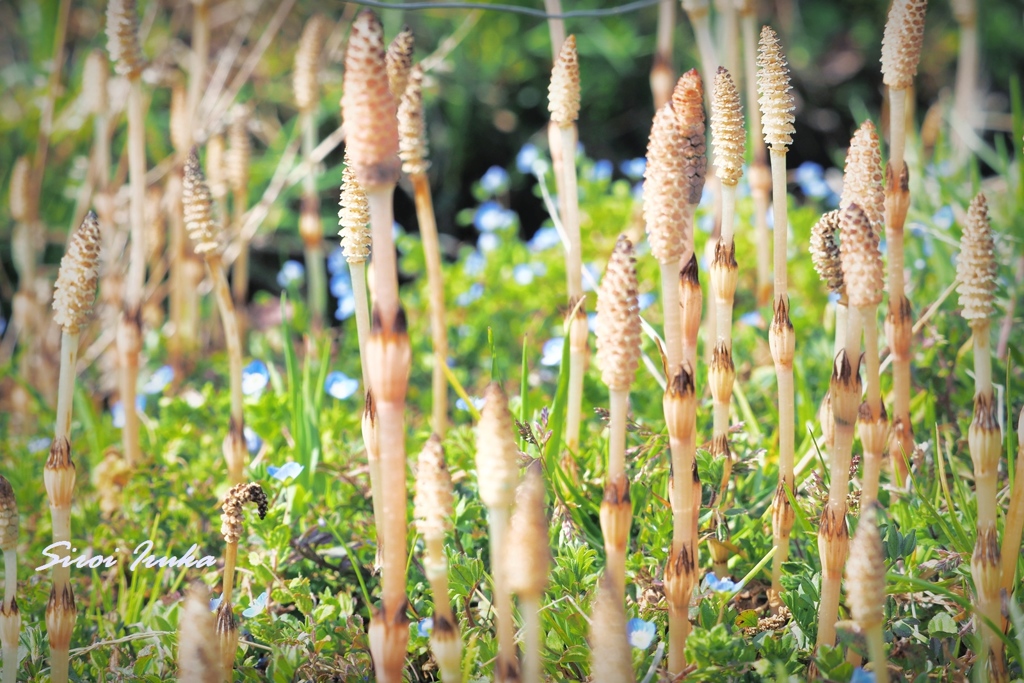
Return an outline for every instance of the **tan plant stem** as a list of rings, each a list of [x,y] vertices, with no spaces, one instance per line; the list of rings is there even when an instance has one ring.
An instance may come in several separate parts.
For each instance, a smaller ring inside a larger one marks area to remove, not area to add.
[[[1009,507],[1006,513],[1001,550],[1001,583],[1000,588],[1006,592],[1009,597],[1013,595],[1014,581],[1020,552],[1022,533],[1024,529],[1024,410],[1022,410],[1021,417],[1018,423],[1018,449],[1015,470],[1015,477],[1011,494]]]
[[[145,117],[141,78],[137,74],[129,79],[128,110],[128,149],[130,196],[130,248],[128,270],[124,286],[123,304],[117,339],[118,352],[122,362],[120,373],[120,395],[125,417],[122,439],[126,463],[132,467],[140,458],[139,421],[136,409],[136,388],[142,332],[141,308],[145,279],[146,261],[144,211],[146,182],[145,135]]]
[[[966,0],[962,2],[954,2],[954,12],[960,25],[959,40],[959,50],[955,83],[955,97],[954,116],[973,132],[975,127],[977,79],[979,59],[979,47],[977,17],[977,10],[974,0]],[[968,145],[957,133],[958,152],[961,159],[967,159]],[[964,14],[957,12],[956,5],[963,5]]]
[[[77,615],[73,589],[70,583],[70,568],[59,564],[54,567],[51,590],[46,612],[46,623],[50,650],[51,680],[55,683],[67,683],[68,679],[70,639]],[[75,477],[75,469],[71,459],[70,443],[66,436],[55,435],[46,465],[44,476],[50,506],[53,543],[71,543],[71,506]],[[56,551],[57,556],[65,557],[70,554],[70,547],[62,547]]]
[[[675,81],[672,54],[675,23],[676,0],[660,0],[659,5],[656,45],[652,69],[650,75],[650,85],[653,97],[655,111],[661,108],[671,97]]]
[[[437,227],[429,182],[426,173],[415,173],[409,175],[413,186],[417,216],[426,264],[429,294],[431,330],[434,355],[434,364],[432,372],[432,430],[443,439],[447,430],[447,380],[444,373],[444,367],[447,362],[448,350],[447,330],[445,320],[445,309],[443,275]]]
[[[659,263],[661,276],[665,345],[664,350],[667,366],[671,372],[680,367],[683,360],[679,284],[679,264],[675,262]]]
[[[754,202],[755,242],[757,249],[757,301],[759,306],[766,304],[772,300],[771,263],[771,239],[767,221],[767,214],[770,202],[771,182],[771,172],[763,159],[757,159],[755,154],[755,161],[750,170],[750,180],[751,194]]]
[[[897,178],[905,163],[904,157],[906,140],[906,113],[908,89],[897,89],[889,88],[889,113],[890,143],[889,166]]]
[[[541,602],[539,596],[522,596],[519,601],[519,605],[522,621],[523,647],[523,655],[521,680],[525,683],[539,683],[543,680],[542,675],[541,643],[543,634],[541,630],[540,616]]]
[[[244,425],[242,382],[242,351],[241,338],[236,311],[227,279],[223,262],[219,252],[210,252],[205,257],[207,266],[213,285],[213,291],[223,324],[225,341],[229,364],[229,371],[231,406],[231,415],[229,431],[224,443],[224,454],[226,458],[232,485],[243,483],[247,452],[243,431]]]
[[[889,677],[887,665],[887,658],[882,624],[876,624],[866,630],[865,635],[867,642],[869,659],[872,663],[872,672],[874,673],[876,683],[889,683]]]
[[[242,227],[248,201],[248,194],[245,188],[234,188],[233,193],[233,233],[239,242],[239,249],[238,254],[232,265],[232,294],[236,307],[240,309],[245,307],[248,294],[249,267],[250,253],[249,240],[242,235]]]
[[[767,221],[767,213],[770,199],[771,177],[768,167],[767,150],[763,140],[760,109],[758,104],[757,77],[757,51],[758,37],[757,18],[755,9],[756,3],[747,2],[741,11],[740,21],[744,51],[744,83],[746,91],[746,114],[749,125],[748,139],[753,151],[753,162],[749,170],[749,183],[754,204],[755,242],[757,249],[757,304],[762,307],[771,300],[771,286],[770,239]]]
[[[349,262],[350,276],[355,304],[355,314],[357,330],[357,338],[361,363],[362,376],[364,391],[370,387],[366,345],[371,335],[369,304],[367,289],[367,279],[365,262]]]
[[[613,481],[620,475],[625,474],[625,444],[629,389],[622,390],[610,389],[609,416],[609,455],[607,477],[608,481]]]
[[[906,462],[913,458],[915,448],[910,413],[910,370],[913,315],[911,303],[905,295],[904,272],[904,223],[910,200],[908,171],[905,164],[897,182],[893,172],[895,166],[892,159],[886,171],[885,204],[885,221],[888,256],[887,290],[889,297],[889,307],[885,322],[885,332],[891,350],[893,370],[893,397],[892,430],[889,451],[891,468],[897,480],[902,482],[907,472]],[[893,126],[898,125],[894,117]]]
[[[70,426],[71,422],[80,333],[63,330],[61,337],[61,348],[55,432],[55,438],[70,438]]]
[[[168,359],[177,376],[184,376],[184,358],[187,346],[184,338],[185,332],[185,302],[188,295],[184,273],[184,265],[187,239],[183,220],[181,202],[181,165],[177,164],[169,176],[165,188],[168,204],[169,235],[167,256],[170,269],[168,281],[170,286],[169,299],[169,315],[174,333],[167,338]]]
[[[878,341],[877,307],[854,309],[859,316],[864,335],[865,357],[865,403],[861,406],[859,432],[863,449],[863,471],[860,505],[863,510],[877,500],[882,459],[885,450],[888,424],[881,399],[880,376],[880,363]]]
[[[559,53],[566,38],[566,32],[563,18],[548,18],[548,24],[552,47],[553,60],[557,60]],[[561,15],[562,11],[561,0],[544,0],[545,8],[546,13],[550,15]]]
[[[232,600],[234,584],[234,579],[237,561],[238,546],[238,542],[226,543],[224,554],[223,585],[222,600],[222,604],[231,604]]]
[[[448,567],[444,552],[444,534],[425,538],[425,548],[424,569],[434,597],[434,628],[437,635],[432,635],[432,648],[438,663],[443,683],[461,683],[462,679],[459,657],[447,657],[439,651],[438,644],[444,647],[447,643],[442,644],[437,642],[442,635],[439,631],[446,628],[453,629],[456,622],[449,601]],[[453,640],[457,651],[461,649],[456,630]]]
[[[692,9],[687,7],[688,2],[683,3],[693,28],[701,60],[701,77],[704,82],[709,84],[714,82],[714,76],[719,62],[717,61],[715,47],[710,25],[709,10],[706,0],[692,4],[703,5]],[[708,99],[711,92],[709,88],[705,94]]]
[[[17,570],[17,553],[16,548],[4,550],[5,580],[4,602],[0,605],[0,640],[2,640],[3,670],[3,683],[16,683],[18,666],[18,651],[20,628],[20,615],[16,602]]]
[[[393,320],[399,308],[397,263],[393,252],[394,244],[392,233],[393,227],[393,206],[394,184],[364,187],[370,212],[374,251],[373,285],[374,304],[382,320]],[[383,248],[391,249],[388,253],[381,253]]]
[[[774,293],[776,305],[781,298],[788,297],[787,262],[788,217],[787,212],[786,150],[771,149],[770,154],[772,182],[772,197],[774,224]]]
[[[302,153],[309,166],[303,182],[302,214],[300,220],[300,230],[304,244],[306,268],[308,274],[307,291],[307,300],[314,329],[321,329],[325,320],[327,301],[326,265],[323,246],[323,238],[319,212],[319,198],[317,192],[317,179],[316,164],[312,163],[312,156],[317,144],[316,115],[314,109],[300,112],[303,133],[302,144]]]
[[[190,134],[194,127],[198,127],[197,115],[199,103],[202,97],[206,81],[206,73],[210,48],[210,29],[208,0],[193,1],[192,49],[190,57],[190,70],[187,95],[188,120],[193,123],[188,129]],[[195,140],[186,141],[185,149],[190,148]]]
[[[510,673],[515,671],[516,654],[514,625],[512,615],[512,598],[505,569],[505,563],[500,560],[506,551],[506,540],[509,526],[510,512],[508,508],[500,507],[489,507],[488,516],[490,539],[490,558],[496,558],[492,562],[493,600],[496,622],[496,629],[498,644],[498,654],[495,666],[495,681],[514,681]]]
[[[569,304],[571,310],[583,296],[582,279],[582,263],[577,182],[575,161],[577,136],[575,124],[559,127],[562,181],[559,192],[564,195],[562,221],[569,243],[566,257]],[[584,306],[579,306],[570,325],[570,368],[566,423],[566,447],[573,452],[578,449],[581,418],[581,408],[583,388],[583,376],[587,353],[587,327]]]

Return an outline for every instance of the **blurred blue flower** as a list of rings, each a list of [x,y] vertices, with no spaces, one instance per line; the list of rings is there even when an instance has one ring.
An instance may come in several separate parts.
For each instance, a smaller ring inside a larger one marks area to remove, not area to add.
[[[702,189],[701,197],[698,204],[699,207],[706,207],[710,205],[713,201],[714,195],[708,184],[705,184]]]
[[[481,188],[490,196],[492,196],[503,192],[507,189],[509,181],[509,176],[504,168],[494,165],[489,168],[480,179]]]
[[[500,244],[500,239],[497,234],[490,232],[484,232],[479,235],[477,242],[477,249],[482,253],[488,253],[496,249]]]
[[[343,249],[339,246],[335,246],[327,257],[327,269],[330,274],[334,275],[347,270],[347,262],[344,256]]]
[[[354,295],[350,293],[347,295],[339,298],[336,310],[334,314],[335,319],[340,322],[346,320],[354,314],[356,306]]]
[[[712,573],[707,575],[706,581],[707,588],[713,591],[720,592],[730,592],[735,590],[740,585],[728,578],[719,579],[715,574]]]
[[[332,295],[339,299],[351,294],[352,290],[351,275],[347,268],[344,268],[339,271],[331,275],[329,283],[329,289]]]
[[[513,278],[518,285],[525,286],[530,284],[533,282],[535,275],[534,270],[527,264],[517,264],[513,270]]]
[[[499,203],[492,200],[488,200],[479,206],[474,215],[473,224],[480,232],[491,232],[508,227],[513,224],[515,217],[514,212],[501,206]]]
[[[125,411],[121,401],[116,401],[111,407],[112,424],[116,428],[123,428],[125,424]],[[141,394],[136,396],[136,410],[140,413],[144,411],[146,404],[146,396]]]
[[[51,438],[43,436],[30,440],[27,444],[28,450],[32,453],[39,453],[48,450],[51,444]]]
[[[647,649],[651,644],[656,634],[655,623],[637,618],[632,618],[627,623],[627,635],[630,645],[635,648],[642,649]]]
[[[479,251],[475,250],[469,254],[463,264],[463,271],[467,276],[474,277],[482,273],[486,264],[486,260],[483,254]]]
[[[333,371],[328,374],[325,380],[324,388],[326,392],[333,397],[340,400],[346,399],[354,394],[358,388],[359,384],[358,380],[351,378],[339,371]]]
[[[417,625],[417,631],[420,637],[429,637],[433,627],[433,619],[429,617],[420,620]]]
[[[800,186],[801,190],[806,196],[814,198],[828,198],[834,194],[824,177],[824,169],[820,164],[810,161],[805,161],[798,166],[794,172],[794,177],[796,181]]]
[[[267,472],[269,476],[283,482],[291,478],[296,478],[301,474],[305,467],[293,461],[289,461],[280,467],[272,466],[267,466]]]
[[[556,228],[552,226],[546,226],[539,229],[528,242],[528,247],[530,251],[536,253],[556,246],[561,244],[561,239]]]
[[[739,317],[739,322],[746,325],[759,328],[763,328],[765,324],[764,320],[759,311],[751,311]]]
[[[542,349],[542,353],[541,364],[547,366],[555,366],[561,363],[564,341],[564,337],[555,337],[545,342]]]
[[[588,329],[591,333],[596,334],[597,332],[597,314],[593,312],[587,314],[588,322]]]
[[[484,292],[484,286],[480,283],[474,283],[467,292],[460,294],[456,299],[456,305],[462,307],[467,306],[481,297]]]
[[[174,372],[172,367],[168,365],[164,365],[155,371],[143,385],[141,390],[143,394],[151,395],[160,393],[174,378]]]
[[[244,395],[260,395],[269,382],[269,372],[266,365],[263,361],[256,359],[243,368],[242,375],[242,390]]]
[[[216,611],[219,607],[223,600],[222,596],[217,597],[211,597],[209,603],[210,611]]]
[[[631,180],[638,180],[642,178],[646,168],[646,157],[638,157],[633,159],[621,162],[619,167],[621,172]]]
[[[516,167],[519,172],[523,174],[528,174],[533,172],[533,165],[540,157],[537,147],[531,143],[526,143],[519,151],[516,158]]]
[[[850,679],[850,683],[876,683],[876,673],[867,671],[860,667],[856,667]]]
[[[634,184],[631,191],[632,198],[636,201],[641,201],[643,198],[643,191],[644,185],[642,181]]]
[[[481,397],[470,397],[470,401],[474,407],[479,411],[483,406],[485,402],[485,399]],[[470,410],[464,399],[458,398],[456,402],[456,408],[460,410],[466,411]]]
[[[584,291],[595,291],[595,289],[600,280],[601,274],[600,267],[594,263],[587,263],[582,266],[584,271],[582,279]]]
[[[277,284],[283,288],[287,288],[293,285],[300,287],[304,279],[305,272],[303,264],[294,260],[285,261],[277,275]]]
[[[706,233],[710,233],[714,230],[715,219],[714,215],[710,212],[706,212],[697,219],[699,229]]]
[[[655,295],[651,292],[647,292],[639,294],[638,299],[638,305],[640,311],[644,310],[650,306],[655,300]]]
[[[404,227],[399,223],[397,221],[393,221],[392,230],[392,238],[396,240],[400,237],[405,233]]]
[[[614,170],[614,166],[610,160],[603,159],[597,161],[586,170],[586,178],[595,182],[603,182],[611,179]]]
[[[243,426],[243,434],[248,452],[252,455],[256,455],[262,449],[263,441],[261,437],[252,429],[248,426]]]
[[[268,592],[265,591],[252,601],[250,607],[242,611],[242,615],[248,618],[254,617],[265,611],[268,598]]]
[[[1,315],[0,316],[0,335],[2,335],[5,331],[7,326],[7,322],[5,318]]]

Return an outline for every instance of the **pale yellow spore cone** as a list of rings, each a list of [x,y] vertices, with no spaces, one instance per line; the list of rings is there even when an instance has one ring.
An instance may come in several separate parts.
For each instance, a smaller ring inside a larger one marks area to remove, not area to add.
[[[959,300],[963,317],[968,321],[989,319],[994,311],[994,300],[997,268],[993,235],[990,227],[986,197],[980,193],[974,197],[969,207],[961,239],[961,249],[957,264],[957,272]]]
[[[453,496],[451,478],[447,467],[440,437],[436,434],[432,434],[418,456],[414,500],[414,519],[419,534],[425,538],[440,538],[450,526],[449,518],[451,513]]]
[[[845,287],[841,262],[839,238],[840,234],[840,210],[833,210],[824,214],[812,228],[810,240],[810,253],[813,265],[820,278],[830,292],[840,295],[845,295]]]
[[[865,213],[877,232],[881,232],[885,211],[884,178],[878,137],[874,124],[869,120],[865,120],[852,137],[846,158],[842,192],[839,205],[841,210],[854,203],[858,204]]]
[[[193,243],[195,252],[201,256],[219,251],[221,247],[220,240],[220,228],[213,216],[212,195],[199,162],[197,147],[193,147],[186,160],[183,177],[182,203],[185,228]]]
[[[855,534],[850,544],[850,550],[846,568],[846,583],[848,602],[853,619],[862,627],[877,625],[883,622],[886,596],[886,579],[885,552],[877,525],[876,512],[870,507],[861,517]]]
[[[541,597],[547,585],[551,557],[548,534],[548,517],[545,507],[545,486],[538,462],[528,468],[518,488],[508,539],[507,574],[511,590],[521,596]]]
[[[901,90],[910,87],[917,72],[922,48],[927,0],[893,0],[883,34],[881,56],[881,68],[883,75],[883,83],[892,89]]]
[[[703,106],[704,94],[702,79],[696,69],[691,69],[680,77],[673,91],[671,101],[680,134],[678,154],[682,161],[683,180],[686,190],[686,200],[688,204],[695,205],[699,203],[705,182],[707,161],[705,114]]]
[[[552,120],[562,128],[573,123],[578,119],[581,103],[581,92],[578,56],[576,48],[576,40],[574,35],[569,35],[563,43],[558,58],[553,66],[549,89],[549,110]]]
[[[879,238],[863,210],[856,204],[851,204],[840,212],[840,255],[845,286],[850,306],[860,308],[878,305],[882,301],[885,285],[884,268],[879,247]]]
[[[366,262],[370,254],[372,239],[368,201],[365,193],[356,176],[354,168],[349,164],[346,156],[346,165],[343,171],[338,215],[341,228],[339,232],[343,254],[349,264]]]
[[[71,237],[66,253],[62,259],[54,289],[54,320],[65,332],[73,334],[78,332],[87,321],[94,304],[99,271],[101,236],[97,216],[93,211],[89,211],[80,226]]]
[[[671,103],[667,103],[655,114],[649,140],[643,190],[643,213],[652,254],[660,264],[676,263],[683,257],[689,231],[687,206],[688,188],[684,181],[682,157],[678,154],[682,138]]]
[[[716,74],[713,94],[711,123],[716,174],[725,185],[736,185],[743,173],[746,138],[742,106],[737,88],[729,72],[723,67],[719,67]]]
[[[476,430],[476,465],[480,498],[488,508],[509,508],[513,503],[519,475],[518,460],[519,452],[515,442],[515,432],[506,397],[498,383],[491,383],[484,392],[485,401]]]
[[[415,38],[410,28],[406,26],[396,35],[387,48],[385,60],[390,90],[397,101],[406,90],[409,76],[412,68],[415,43]]]
[[[136,0],[109,0],[107,5],[106,20],[107,47],[110,59],[114,64],[116,73],[123,76],[135,77],[143,70],[144,62],[138,36],[138,16]]]
[[[611,390],[628,391],[634,379],[639,363],[642,336],[638,299],[638,287],[633,244],[621,234],[610,258],[598,292],[596,326],[597,348],[596,360],[603,380]]]
[[[203,583],[196,582],[189,588],[179,614],[178,671],[177,680],[181,683],[220,683],[220,659],[216,629],[216,617],[210,609],[210,598],[209,591]]]
[[[759,101],[762,117],[762,126],[765,143],[774,150],[784,152],[792,142],[792,136],[795,131],[794,122],[795,103],[789,76],[789,68],[778,37],[771,27],[763,25],[760,36],[757,60],[758,69],[757,74]]]
[[[324,42],[331,26],[323,15],[315,14],[307,20],[304,26],[295,55],[295,61],[293,75],[293,87],[297,109],[306,112],[314,110],[320,99],[319,86],[319,63]]]
[[[424,73],[421,65],[415,65],[406,78],[407,83],[398,108],[398,121],[400,141],[399,154],[402,161],[402,170],[409,175],[425,173],[429,167],[428,148],[423,112],[422,89]]]

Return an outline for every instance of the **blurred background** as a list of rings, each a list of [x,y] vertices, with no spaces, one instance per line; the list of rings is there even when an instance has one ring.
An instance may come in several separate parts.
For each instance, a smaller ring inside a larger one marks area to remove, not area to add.
[[[426,96],[435,208],[447,253],[454,256],[459,244],[476,240],[474,188],[492,166],[508,170],[507,176],[493,173],[489,180],[502,182],[501,200],[518,213],[523,238],[529,238],[547,217],[532,175],[516,170],[516,155],[531,143],[546,157],[547,89],[552,60],[549,27],[543,19],[504,11],[433,8],[425,1],[418,10],[379,9],[389,40],[406,24],[415,32],[417,60],[435,53],[446,39],[445,56],[430,72]],[[878,58],[888,1],[810,2],[760,0],[757,18],[778,30],[790,62],[797,99],[797,131],[787,162],[792,171],[808,161],[821,178],[830,179],[829,169],[842,164],[850,134],[865,117],[878,118],[885,106]],[[567,19],[566,31],[577,36],[583,95],[578,138],[600,173],[629,177],[627,161],[644,156],[653,110],[649,81],[658,9],[653,3],[618,15]],[[7,318],[16,281],[11,258],[11,221],[6,188],[16,158],[34,151],[53,57],[53,38],[60,5],[57,0],[0,2],[0,186],[0,309]],[[268,184],[287,140],[297,134],[291,80],[295,48],[306,19],[318,10],[337,22],[326,60],[319,119],[321,139],[339,126],[344,38],[357,5],[297,0],[237,98],[253,105],[254,159],[251,194],[254,200]],[[71,3],[61,77],[54,104],[53,128],[42,188],[41,219],[47,230],[46,264],[57,264],[73,217],[76,193],[84,178],[92,128],[80,102],[83,61],[89,49],[105,48],[103,0],[76,0]],[[979,134],[989,142],[1008,135],[1011,125],[1009,94],[1011,80],[1024,72],[1024,3],[1014,0],[985,0],[979,3]],[[167,120],[171,84],[185,78],[191,10],[190,0],[140,0],[151,97],[147,136],[148,165],[154,166],[172,152]],[[924,48],[915,92],[917,128],[924,122],[925,147],[943,132],[942,117],[949,116],[960,33],[948,0],[937,0],[929,5]],[[284,259],[301,259],[302,245],[298,235],[299,187],[285,191],[268,216],[254,245],[251,291],[280,291],[275,278]],[[251,48],[278,6],[277,0],[213,0],[212,60],[226,47],[241,17],[254,16],[242,49]],[[322,218],[328,245],[333,245],[343,149],[340,145],[325,160],[320,182]],[[697,47],[686,15],[677,9],[673,67],[676,73],[699,65]],[[396,219],[408,232],[417,230],[410,193],[396,192]],[[597,0],[571,0],[565,10],[609,9],[615,5]],[[114,152],[124,148],[123,113],[115,119]],[[791,188],[799,201],[802,187],[796,182]],[[516,4],[540,8],[540,1]]]

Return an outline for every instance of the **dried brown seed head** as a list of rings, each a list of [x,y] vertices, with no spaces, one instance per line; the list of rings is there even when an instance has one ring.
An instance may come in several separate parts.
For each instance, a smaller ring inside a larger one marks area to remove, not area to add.
[[[411,68],[412,70],[415,39],[410,27],[406,26],[399,32],[388,46],[385,59],[390,91],[397,101],[406,90]]]
[[[719,67],[715,79],[711,122],[714,152],[714,163],[717,175],[725,185],[736,185],[743,172],[746,136],[740,96],[731,76],[724,67]]]
[[[885,564],[885,553],[877,524],[875,509],[871,507],[862,514],[850,546],[849,558],[846,565],[846,578],[848,601],[853,619],[863,628],[879,625],[883,620],[886,595]]]
[[[407,84],[402,94],[398,110],[399,144],[399,154],[403,164],[403,171],[408,174],[425,173],[429,167],[428,148],[422,102],[422,89],[424,74],[421,64],[411,69],[406,78]]]
[[[639,362],[641,343],[641,327],[638,300],[638,287],[633,245],[623,234],[618,240],[609,261],[598,292],[596,332],[597,340],[597,364],[601,371],[603,381],[613,390],[628,391],[634,379]]]
[[[187,100],[187,91],[185,85],[181,83],[176,83],[172,86],[169,113],[169,125],[172,144],[179,153],[183,151],[189,146],[191,137],[190,122]]]
[[[16,222],[22,222],[28,219],[29,207],[31,203],[31,161],[26,154],[17,159],[12,169],[9,187],[9,204],[11,216]]]
[[[557,59],[553,67],[549,87],[549,111],[551,115],[551,120],[561,127],[567,127],[578,119],[581,102],[581,92],[578,55],[576,48],[576,40],[574,35],[569,35],[563,43]]]
[[[383,31],[379,18],[371,10],[363,10],[355,20],[349,40],[345,60],[344,92],[341,101],[343,123],[346,136],[346,145],[360,183],[368,192],[377,186],[395,183],[399,177],[397,103],[390,90],[386,69]]]
[[[685,186],[682,160],[678,153],[683,139],[670,102],[657,111],[653,121],[648,147],[643,190],[643,211],[648,238],[652,253],[660,264],[678,263],[683,256],[692,226],[688,225],[688,213],[687,206],[688,192]]]
[[[432,434],[425,444],[418,457],[415,485],[414,508],[414,516],[417,530],[424,538],[441,537],[450,526],[449,517],[452,510],[452,482],[446,463],[440,437],[436,434]]]
[[[878,137],[873,123],[869,120],[865,120],[852,137],[846,159],[842,194],[840,200],[840,210],[854,203],[860,206],[877,232],[881,233],[885,212],[884,178]]]
[[[140,74],[144,66],[138,34],[138,16],[136,0],[109,0],[107,5],[106,22],[107,45],[110,59],[114,63],[116,73],[123,76],[136,77]]]
[[[97,216],[93,211],[89,211],[80,226],[71,237],[66,253],[62,259],[54,289],[54,321],[63,328],[64,332],[75,334],[86,323],[93,307],[98,279],[101,236]]]
[[[293,77],[293,86],[297,108],[301,111],[308,112],[315,109],[320,100],[319,83],[319,64],[322,49],[331,25],[323,15],[315,14],[306,21],[296,50]]]
[[[993,314],[997,267],[995,259],[994,240],[989,221],[986,197],[980,192],[972,201],[969,207],[961,239],[961,250],[957,265],[958,287],[959,299],[963,317],[968,321],[989,319]]]
[[[551,558],[548,534],[549,522],[545,507],[545,486],[538,462],[527,469],[516,495],[515,510],[510,524],[506,570],[511,590],[521,596],[540,598],[548,584],[548,574]]]
[[[259,517],[263,519],[266,515],[268,510],[268,500],[265,493],[260,485],[256,483],[244,483],[233,486],[228,492],[222,506],[221,523],[222,521],[221,532],[227,544],[237,544],[242,536],[244,519],[243,504],[250,502],[256,504]]]
[[[339,219],[341,243],[344,256],[349,264],[365,262],[369,257],[372,241],[368,203],[365,193],[356,176],[354,168],[350,165],[346,154],[346,165],[343,172],[340,199]]]
[[[201,256],[219,251],[220,247],[219,236],[220,228],[216,223],[213,216],[211,192],[199,163],[197,147],[193,147],[186,160],[184,171],[182,195],[182,204],[185,227],[194,246],[195,252]]]
[[[5,552],[16,548],[19,531],[19,518],[15,494],[13,488],[7,479],[0,475],[0,550]]]
[[[840,210],[834,210],[824,214],[812,228],[810,240],[810,253],[814,267],[820,278],[830,292],[843,296],[845,292],[842,267],[840,259]]]
[[[589,643],[591,648],[591,682],[596,683],[634,683],[635,679],[632,663],[631,648],[627,638],[627,628],[625,607],[618,595],[613,578],[606,571],[599,582],[592,606],[590,625]]]
[[[757,74],[759,98],[765,144],[777,151],[785,151],[792,141],[795,105],[789,74],[789,68],[777,35],[769,26],[762,26],[757,59],[758,70]]]
[[[706,147],[705,115],[703,107],[703,86],[701,78],[696,69],[691,69],[680,77],[673,91],[671,102],[681,136],[678,154],[682,160],[682,169],[687,203],[694,205],[699,203],[705,181],[707,160]]]
[[[179,617],[178,678],[179,683],[218,683],[222,680],[219,674],[220,659],[217,645],[216,618],[209,607],[210,594],[205,585],[197,581],[190,586],[182,605]]]
[[[82,82],[82,102],[87,113],[95,115],[106,113],[108,106],[108,63],[106,57],[100,49],[90,51],[84,64]]]
[[[251,143],[247,128],[251,110],[246,105],[238,105],[233,110],[231,122],[228,129],[228,141],[229,145],[225,161],[227,177],[233,192],[238,193],[243,193],[247,190],[249,179],[249,171],[251,155]],[[246,207],[239,207],[242,211]]]
[[[519,476],[518,465],[518,449],[514,440],[514,429],[505,394],[497,383],[491,383],[484,392],[485,401],[476,431],[476,464],[480,497],[487,507],[507,509],[512,505]]]
[[[927,0],[893,0],[883,34],[881,57],[881,66],[884,84],[893,89],[905,89],[911,86],[918,67],[922,47]]]
[[[856,204],[851,204],[840,212],[840,230],[841,236],[840,257],[846,291],[850,305],[859,308],[881,304],[884,290],[884,268],[879,247],[879,238],[864,211]]]

